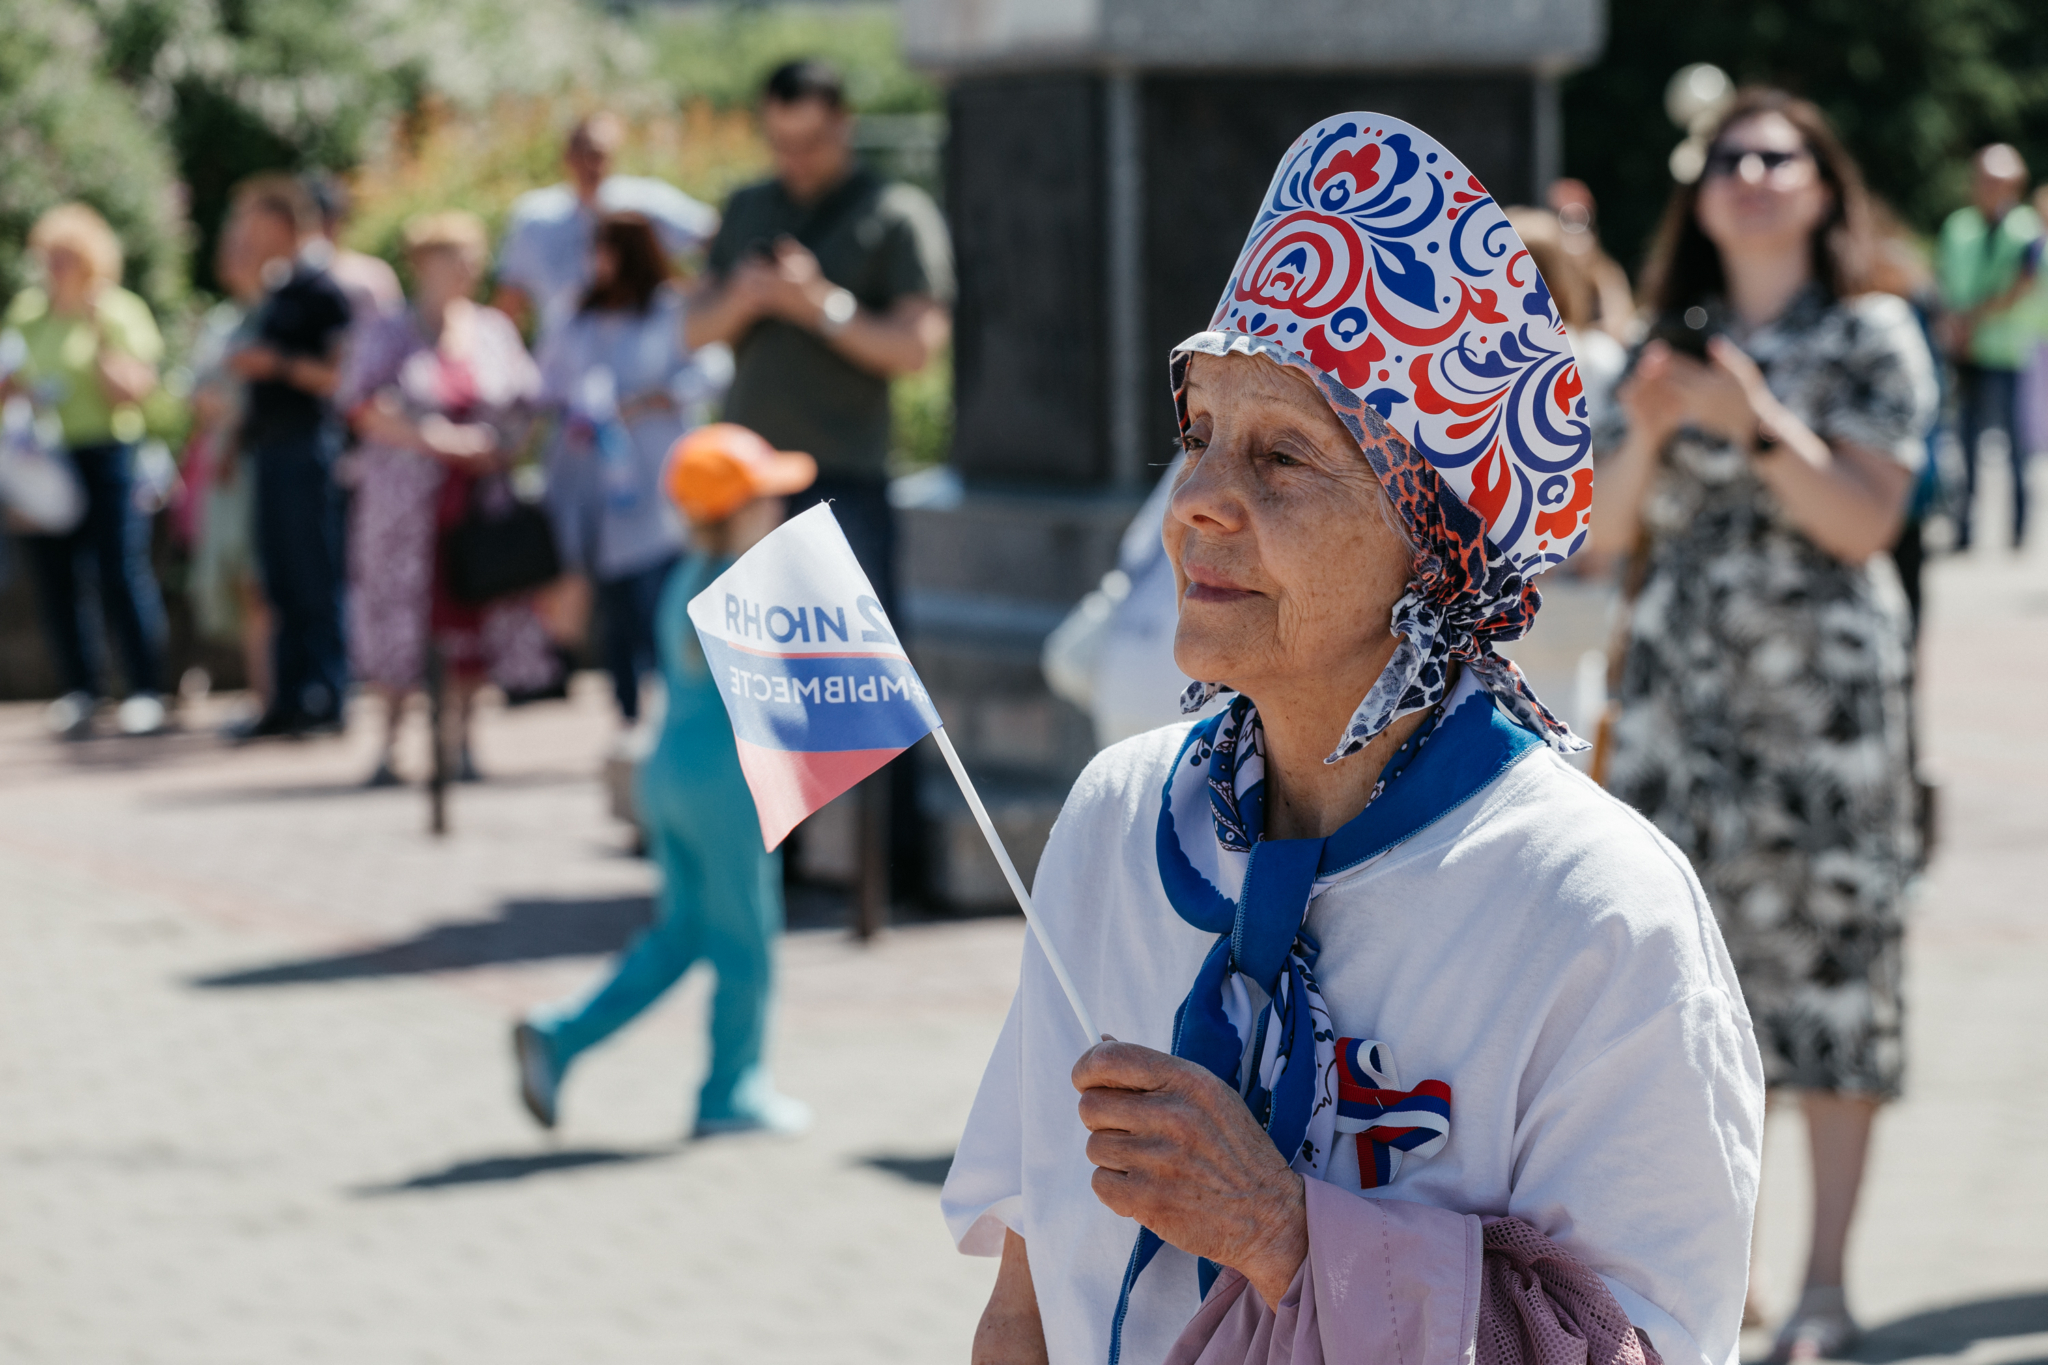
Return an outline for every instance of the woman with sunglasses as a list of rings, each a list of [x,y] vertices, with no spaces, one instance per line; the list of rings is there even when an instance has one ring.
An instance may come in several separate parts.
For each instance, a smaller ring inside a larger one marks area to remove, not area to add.
[[[1591,526],[1595,548],[1629,554],[1634,597],[1607,783],[1689,854],[1716,910],[1754,1019],[1770,1085],[1800,1091],[1814,1155],[1814,1227],[1802,1298],[1777,1339],[1775,1361],[1833,1356],[1856,1335],[1843,1295],[1843,1251],[1877,1105],[1899,1094],[1902,1068],[1900,965],[1904,887],[1917,859],[1906,743],[1907,612],[1886,550],[1897,536],[1936,401],[1932,359],[1906,302],[1865,291],[1871,207],[1857,169],[1816,107],[1774,90],[1748,90],[1723,115],[1697,181],[1675,189],[1643,281],[1655,327],[1618,394],[1618,430],[1609,432]]]

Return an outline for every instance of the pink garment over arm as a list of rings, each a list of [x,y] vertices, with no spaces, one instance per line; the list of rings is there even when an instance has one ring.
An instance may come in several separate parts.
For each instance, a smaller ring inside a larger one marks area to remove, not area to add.
[[[1307,1179],[1305,1189],[1310,1253],[1275,1311],[1242,1276],[1227,1268],[1166,1357],[1166,1365],[1512,1365],[1663,1365],[1647,1338],[1635,1330],[1600,1278],[1520,1218],[1487,1220],[1421,1204],[1360,1198],[1320,1180]]]

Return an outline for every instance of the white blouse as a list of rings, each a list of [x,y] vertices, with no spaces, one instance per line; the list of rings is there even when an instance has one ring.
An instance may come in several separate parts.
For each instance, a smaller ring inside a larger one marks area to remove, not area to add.
[[[1340,1035],[1387,1042],[1401,1087],[1441,1079],[1453,1089],[1450,1143],[1432,1159],[1407,1159],[1390,1185],[1365,1195],[1527,1220],[1599,1274],[1669,1365],[1734,1365],[1760,1159],[1763,1083],[1751,1024],[1709,905],[1680,853],[1641,818],[1540,745],[1443,818],[1346,875],[1311,902],[1306,929],[1323,949],[1315,971]],[[1112,1214],[1094,1196],[1069,1070],[1087,1043],[1035,941],[1027,938],[1017,993],[987,1069],[943,1194],[943,1211],[963,1253],[1000,1255],[1006,1225],[1025,1239],[1053,1365],[1101,1365],[1136,1223]],[[1071,792],[1037,871],[1035,903],[1104,1032],[1166,1051],[1173,1016],[1214,938],[1179,919],[1162,890],[1153,855],[1161,789],[1188,729],[1185,723],[1139,736],[1100,753]],[[1195,1259],[1167,1246],[1138,1281],[1123,1333],[1123,1359],[1131,1365],[1158,1363],[1199,1304]],[[1359,1190],[1355,1145],[1338,1143],[1330,1176],[1342,1189]]]

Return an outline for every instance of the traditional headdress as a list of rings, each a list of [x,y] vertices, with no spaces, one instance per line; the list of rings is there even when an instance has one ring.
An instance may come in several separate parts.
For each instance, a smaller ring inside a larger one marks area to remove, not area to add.
[[[1156,843],[1162,889],[1183,921],[1217,936],[1174,1020],[1171,1049],[1234,1087],[1296,1171],[1322,1177],[1339,1135],[1358,1134],[1362,1184],[1381,1186],[1397,1176],[1401,1153],[1424,1159],[1450,1141],[1451,1087],[1437,1079],[1399,1090],[1390,1042],[1338,1038],[1314,973],[1319,950],[1302,929],[1310,900],[1334,881],[1437,821],[1545,741],[1560,749],[1584,747],[1535,697],[1513,664],[1493,653],[1493,642],[1521,636],[1541,602],[1528,577],[1580,548],[1593,491],[1588,423],[1571,350],[1547,290],[1522,243],[1480,183],[1430,137],[1399,121],[1359,112],[1327,120],[1300,137],[1281,163],[1210,326],[1174,351],[1174,390],[1185,429],[1185,376],[1190,354],[1257,354],[1308,373],[1354,436],[1418,548],[1413,580],[1391,616],[1402,643],[1349,722],[1330,762],[1356,752],[1398,716],[1441,706],[1390,758],[1363,813],[1326,838],[1270,839],[1265,836],[1265,745],[1255,705],[1246,697],[1191,728],[1164,787]],[[1135,1285],[1164,1243],[1141,1229],[1126,1267],[1111,1331],[1109,1365],[1119,1365],[1123,1324]],[[1192,684],[1188,710],[1216,695],[1218,684]],[[1205,1294],[1216,1269],[1202,1262],[1198,1280]],[[1465,669],[1450,697],[1452,661]]]
[[[1327,118],[1296,139],[1274,176],[1209,328],[1180,343],[1172,357],[1175,400],[1186,429],[1185,378],[1189,355],[1256,354],[1308,373],[1356,439],[1419,549],[1415,578],[1392,616],[1402,644],[1357,710],[1329,762],[1353,754],[1395,719],[1442,701],[1452,660],[1464,664],[1508,711],[1560,750],[1585,747],[1534,695],[1515,665],[1493,653],[1493,643],[1521,637],[1542,601],[1529,579],[1579,549],[1589,523],[1593,481],[1589,424],[1573,353],[1547,288],[1505,214],[1475,177],[1434,139],[1409,124],[1371,112]],[[1222,688],[1198,681],[1183,702],[1194,711]]]

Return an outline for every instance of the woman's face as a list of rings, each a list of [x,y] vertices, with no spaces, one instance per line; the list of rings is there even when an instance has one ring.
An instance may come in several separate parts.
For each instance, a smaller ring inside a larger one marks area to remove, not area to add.
[[[415,253],[410,262],[414,279],[416,297],[421,305],[430,310],[441,308],[453,300],[472,296],[478,284],[479,270],[466,252],[453,247],[433,247]]]
[[[1163,532],[1181,596],[1174,659],[1190,677],[1225,683],[1258,700],[1262,691],[1320,682],[1362,692],[1392,651],[1389,618],[1412,573],[1413,551],[1393,527],[1378,480],[1348,430],[1304,379],[1258,356],[1191,357],[1187,387],[1189,461],[1170,501]]]
[[[1725,254],[1750,254],[1803,248],[1832,208],[1833,196],[1799,130],[1781,114],[1770,112],[1744,119],[1725,128],[1710,151],[1697,198],[1696,217],[1703,233]]]
[[[229,295],[244,305],[252,304],[262,293],[261,262],[254,250],[244,223],[241,219],[231,217],[224,228],[218,244],[215,269],[216,278]]]
[[[86,301],[93,283],[92,269],[84,256],[70,246],[59,243],[51,245],[44,256],[44,267],[53,302],[61,309],[68,311]]]

